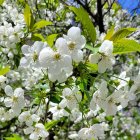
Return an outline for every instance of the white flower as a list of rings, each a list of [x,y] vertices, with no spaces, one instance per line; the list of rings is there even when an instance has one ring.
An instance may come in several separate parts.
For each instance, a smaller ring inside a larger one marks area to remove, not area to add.
[[[75,62],[79,62],[83,60],[83,53],[81,49],[85,46],[86,42],[85,37],[81,35],[81,32],[79,27],[71,27],[68,31],[67,35],[64,35],[64,38],[66,39],[60,38],[59,37],[56,41],[56,45],[59,51],[63,52],[62,53],[70,55]]]
[[[77,92],[79,92],[78,89],[79,88],[73,88],[72,90],[69,88],[65,88],[62,93],[63,100],[60,102],[60,105],[64,107],[65,106],[66,106],[70,109],[72,110],[73,109],[78,107],[78,105],[82,98],[82,95],[79,93]]]
[[[92,110],[96,110],[97,106],[95,105],[98,105],[102,108],[104,106],[105,102],[108,92],[107,83],[104,81],[103,81],[100,86],[98,90],[94,93],[92,99],[90,103],[90,109]]]
[[[57,80],[60,82],[64,82],[68,76],[72,74],[72,69],[73,69],[72,65],[72,61],[70,56],[68,55],[62,54],[61,52],[57,51],[53,51],[51,48],[47,47],[48,48],[44,48],[40,53],[39,57],[39,61],[42,67],[46,68],[48,69],[48,73],[49,79],[53,82]]]
[[[123,108],[127,107],[129,101],[133,100],[137,97],[136,96],[131,90],[129,91],[127,86],[124,90],[123,94],[122,94],[120,99],[120,103]]]
[[[82,120],[82,114],[79,110],[78,108],[73,108],[75,109],[71,110],[70,119],[72,121],[74,121],[74,123],[78,122]]]
[[[4,89],[6,85],[7,77],[6,77],[2,75],[0,75],[0,88]]]
[[[140,88],[140,74],[138,75],[136,75],[138,76],[134,78],[134,83],[131,88],[130,91],[130,92],[134,92],[138,89]]]
[[[70,139],[74,140],[78,140],[78,134],[76,133],[72,133],[74,134],[71,134],[67,137]]]
[[[1,75],[0,76],[0,83],[2,83],[6,82],[7,78],[5,76]]]
[[[4,100],[5,106],[7,107],[11,107],[12,110],[16,112],[16,114],[20,113],[21,109],[25,106],[24,94],[24,90],[21,88],[17,88],[13,91],[12,87],[8,85],[5,87],[5,92],[7,96],[8,96],[10,97],[6,97]]]
[[[20,65],[24,67],[26,67],[30,65],[35,66],[33,67],[37,67],[41,66],[39,64],[38,58],[41,50],[47,46],[47,44],[39,41],[36,41],[32,46],[24,45],[22,47],[22,53],[23,53],[25,57],[22,57],[20,61]]]
[[[52,106],[52,108],[51,106],[49,110],[53,115],[53,119],[56,120],[57,120],[64,116],[69,116],[69,114],[65,109],[60,107],[59,104],[57,104],[53,103]]]
[[[30,134],[29,138],[32,140],[39,140],[40,138],[44,138],[48,137],[49,134],[45,129],[44,125],[42,123],[38,123],[34,126],[36,127],[29,127],[25,129],[24,130],[25,135],[26,134]]]
[[[105,40],[102,44],[99,49],[99,52],[95,54],[91,54],[89,57],[89,61],[92,63],[98,63],[98,71],[99,73],[103,73],[107,70],[105,69],[112,69],[112,66],[115,62],[115,57],[114,59],[112,52],[113,54],[113,42],[108,40]]]
[[[116,91],[114,93],[107,97],[105,102],[104,106],[101,107],[105,110],[106,115],[115,115],[118,110],[117,107],[119,106],[116,104],[120,103],[120,99],[123,93],[123,91],[120,90]]]
[[[79,138],[83,140],[88,140],[97,139],[101,137],[104,137],[104,131],[103,127],[99,124],[95,124],[89,128],[82,128],[78,133]]]
[[[111,78],[114,80],[118,79],[116,80],[119,82],[119,86],[117,88],[118,90],[122,88],[123,87],[125,87],[128,83],[130,79],[129,77],[126,77],[126,71],[125,71],[121,72],[121,73],[118,78],[116,78],[118,77],[114,78],[115,76]]]
[[[2,122],[6,121],[6,116],[5,118],[6,113],[5,109],[2,107],[0,107],[0,122]]]
[[[30,111],[25,111],[23,112],[22,112],[18,118],[19,121],[21,122],[25,122],[27,126],[30,126],[34,123],[32,122],[37,122],[41,119],[35,114],[31,114]]]

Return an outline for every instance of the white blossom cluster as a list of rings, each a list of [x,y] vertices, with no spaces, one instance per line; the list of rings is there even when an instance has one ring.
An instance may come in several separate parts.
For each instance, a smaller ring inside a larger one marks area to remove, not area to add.
[[[26,27],[24,22],[23,11],[19,11],[18,7],[15,6],[15,2],[8,4],[9,0],[7,0],[2,4],[3,8],[0,20],[0,75],[0,139],[11,136],[11,134],[16,134],[20,136],[24,139],[38,140],[53,139],[58,140],[62,139],[83,140],[103,140],[110,139],[108,140],[122,139],[121,135],[123,134],[123,139],[129,139],[129,136],[138,136],[140,133],[139,120],[140,122],[139,111],[140,102],[139,98],[140,84],[140,61],[138,53],[122,56],[115,56],[113,52],[114,48],[114,42],[109,40],[104,40],[103,36],[96,40],[100,40],[101,44],[97,49],[97,51],[88,53],[86,46],[88,39],[82,35],[83,33],[79,27],[73,26],[67,30],[67,34],[63,34],[63,36],[56,39],[54,44],[49,46],[46,40],[44,41],[33,41],[30,37],[30,32],[25,38],[26,31]],[[47,11],[44,9],[40,11],[42,18],[52,20],[56,18],[52,11]],[[105,16],[105,27],[109,29],[109,21],[114,22],[116,19],[119,27],[120,27],[120,19],[122,16],[111,17]],[[68,18],[74,15],[68,12],[64,24],[68,25],[72,20]],[[65,6],[61,4],[56,8],[56,14],[62,11]],[[11,66],[9,71],[3,74],[4,67],[8,65]],[[31,1],[29,3],[31,7],[36,7],[35,2]],[[38,0],[37,3],[41,4],[45,4],[43,0]],[[44,36],[50,32],[47,28],[42,31],[48,32]],[[17,43],[21,43],[18,49],[17,47]],[[49,17],[44,17],[46,13]],[[33,12],[39,12],[34,10],[33,8]],[[126,133],[130,135],[124,135]],[[118,13],[119,15],[123,13]],[[20,41],[26,39],[22,42]]]

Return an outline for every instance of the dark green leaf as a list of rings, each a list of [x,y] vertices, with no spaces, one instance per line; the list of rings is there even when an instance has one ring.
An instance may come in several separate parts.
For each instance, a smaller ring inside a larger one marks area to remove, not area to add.
[[[87,31],[87,32],[93,43],[93,45],[96,39],[96,32],[93,24],[90,18],[89,19],[89,14],[85,11],[83,7],[78,8],[70,6],[69,9],[71,10],[76,14],[83,26]]]

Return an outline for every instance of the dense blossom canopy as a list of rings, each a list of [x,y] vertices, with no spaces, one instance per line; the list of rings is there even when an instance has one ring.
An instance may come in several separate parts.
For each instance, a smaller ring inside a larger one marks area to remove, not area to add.
[[[0,0],[0,140],[92,140],[123,140],[140,139],[140,114],[139,110],[140,102],[140,55],[139,20],[139,15],[129,15],[130,10],[136,6],[135,4],[128,8],[122,1],[104,0],[55,0],[51,1],[43,0]],[[128,11],[122,10],[118,2],[124,6]]]

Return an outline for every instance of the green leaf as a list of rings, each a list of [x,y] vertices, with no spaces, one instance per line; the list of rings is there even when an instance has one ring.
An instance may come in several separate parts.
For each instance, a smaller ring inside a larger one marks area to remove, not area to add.
[[[10,71],[10,67],[9,66],[5,66],[7,67],[0,69],[0,75],[4,75],[8,73]]]
[[[122,54],[129,53],[133,52],[140,51],[140,44],[138,43],[134,40],[124,39],[122,39],[114,43],[114,48],[113,53],[116,54]]]
[[[59,34],[52,34],[48,36],[47,36],[46,40],[49,46],[52,47],[54,44],[54,42],[56,38],[58,35]]]
[[[24,14],[24,19],[26,24],[29,29],[31,29],[34,24],[34,21],[32,13],[30,8],[28,4],[25,5]]]
[[[44,27],[50,25],[52,25],[52,22],[44,20],[40,20],[42,21],[37,21],[39,22],[35,23],[32,30],[36,30]]]
[[[85,11],[83,7],[78,8],[70,6],[69,9],[73,11],[77,16],[85,29],[86,29],[88,34],[91,39],[93,44],[94,44],[94,43],[96,39],[96,32],[93,24],[90,18],[89,19],[89,14]]]
[[[32,39],[35,41],[41,41],[45,42],[45,41],[44,37],[40,34],[35,33],[35,34],[32,35]]]
[[[111,28],[107,33],[104,39],[105,40],[109,40],[112,36],[114,33],[114,26],[111,27]]]
[[[86,44],[85,48],[93,52],[93,53],[98,52],[99,48],[98,47],[94,47],[89,44]]]
[[[5,137],[5,140],[22,140],[22,139],[19,135],[15,134],[13,134],[13,137]]]
[[[0,5],[2,5],[3,4],[5,0],[0,0]]]
[[[57,125],[57,123],[61,120],[52,120],[54,121],[47,122],[45,125],[46,130],[50,130],[53,126]]]
[[[137,30],[136,28],[125,28],[121,29],[114,33],[113,35],[109,40],[113,41],[114,42],[115,42],[121,39],[126,37]]]
[[[93,72],[99,71],[98,70],[98,65],[96,64],[94,64],[87,62],[86,65],[89,70]]]

